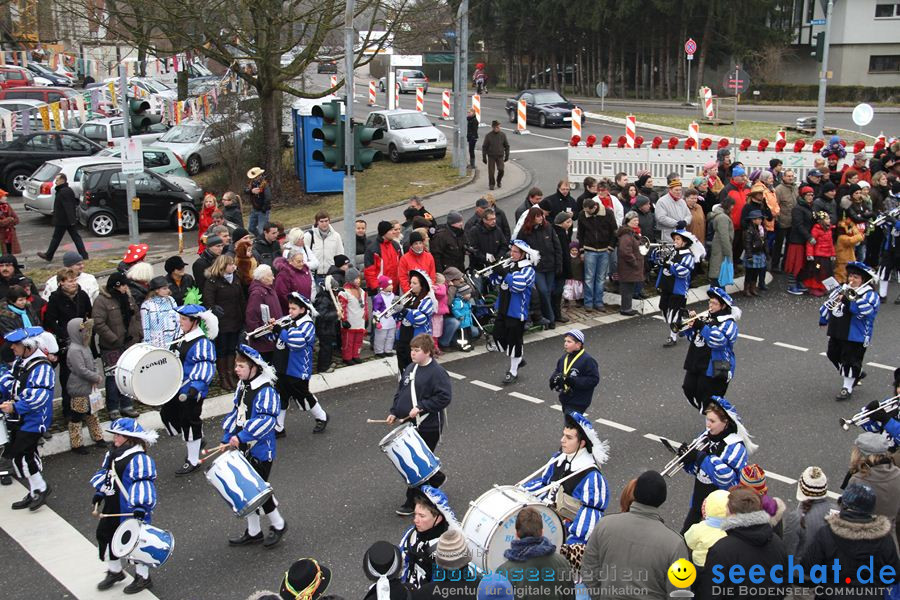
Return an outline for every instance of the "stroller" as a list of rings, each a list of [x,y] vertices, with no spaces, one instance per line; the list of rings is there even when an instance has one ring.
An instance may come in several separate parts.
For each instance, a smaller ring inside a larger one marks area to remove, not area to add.
[[[496,299],[496,294],[492,293],[485,294],[481,292],[482,286],[476,284],[476,279],[487,286],[487,278],[467,272],[463,276],[465,283],[471,287],[474,304],[472,308],[472,319],[474,323],[481,331],[488,351],[492,352],[500,350],[492,334],[496,313],[493,306]],[[460,344],[464,347],[469,345],[465,338],[465,329],[460,329]]]

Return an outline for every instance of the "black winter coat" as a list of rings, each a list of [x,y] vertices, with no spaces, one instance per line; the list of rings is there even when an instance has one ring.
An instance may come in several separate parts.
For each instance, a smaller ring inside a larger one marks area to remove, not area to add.
[[[479,123],[477,118],[474,114],[473,116],[468,116],[466,121],[467,125],[467,131],[466,136],[467,140],[472,141],[478,139],[478,131]]]
[[[196,283],[194,277],[187,273],[182,277],[180,285],[176,284],[170,273],[166,276],[173,298],[178,306],[184,305],[184,297],[188,290],[193,287],[196,287]]]
[[[56,185],[55,192],[54,206],[52,216],[52,224],[55,226],[74,226],[77,222],[76,211],[79,201],[67,183]]]
[[[562,254],[559,238],[554,231],[554,226],[544,221],[541,226],[536,227],[529,233],[519,231],[519,238],[525,241],[534,249],[540,252],[540,259],[535,268],[536,272],[561,274],[563,269]]]
[[[205,271],[210,267],[217,257],[211,253],[207,249],[197,258],[191,267],[194,279],[201,292],[204,292],[206,281]]]
[[[564,196],[557,192],[542,199],[541,203],[541,207],[547,207],[550,213],[547,217],[552,224],[557,214],[564,211],[568,211],[572,215],[574,219],[577,214],[576,209],[577,203],[570,193]]]
[[[486,254],[492,254],[497,261],[507,252],[509,240],[498,226],[488,230],[482,221],[466,233],[466,242],[470,257],[470,267],[476,270],[486,266]]]
[[[811,230],[815,222],[812,215],[812,209],[810,205],[799,199],[792,211],[792,224],[788,241],[791,244],[805,244],[811,237]]]
[[[778,593],[786,586],[773,583],[768,576],[773,565],[786,565],[788,556],[783,541],[777,536],[769,523],[769,514],[761,510],[755,512],[736,515],[727,518],[722,525],[728,535],[716,542],[707,552],[706,567],[701,574],[697,586],[697,598],[705,600],[731,597],[736,598],[747,597],[780,599],[784,597],[784,593]],[[749,573],[750,567],[759,564],[766,570],[761,583],[752,583],[748,577],[741,584],[729,582],[728,574],[732,566],[739,565],[744,566],[744,574]],[[714,583],[717,572],[725,578],[721,583]],[[752,589],[743,595],[739,593],[741,585]],[[713,587],[719,588],[720,593],[713,595]]]
[[[614,247],[617,242],[615,234],[616,228],[615,219],[612,210],[605,210],[605,214],[601,217],[599,213],[589,217],[586,212],[582,211],[578,216],[578,235],[579,241],[585,249],[588,247],[595,249],[602,249]]]
[[[442,272],[449,266],[455,267],[461,271],[465,271],[465,234],[464,230],[456,227],[446,226],[439,229],[437,233],[430,239],[429,248],[434,258],[437,272]]]
[[[568,279],[572,278],[571,262],[571,258],[569,254],[569,249],[572,239],[572,228],[567,229],[554,225],[554,230],[559,241],[562,255],[562,273],[561,275],[563,279]]]
[[[91,314],[91,302],[88,294],[79,288],[74,297],[68,297],[60,287],[50,295],[43,319],[43,328],[56,336],[61,354],[68,348],[68,335],[67,326],[69,321],[74,318],[89,318]]]
[[[17,269],[9,279],[0,277],[0,299],[6,299],[10,287],[17,285],[21,286],[29,293],[32,298],[31,302],[35,303],[35,308],[39,309],[43,306],[43,302],[35,285],[32,280],[21,273]]]
[[[233,279],[230,283],[223,277],[212,277],[206,280],[203,293],[203,305],[211,309],[216,306],[220,306],[224,314],[219,319],[219,331],[223,333],[234,333],[242,330],[246,309],[246,297],[239,277],[235,271]]]

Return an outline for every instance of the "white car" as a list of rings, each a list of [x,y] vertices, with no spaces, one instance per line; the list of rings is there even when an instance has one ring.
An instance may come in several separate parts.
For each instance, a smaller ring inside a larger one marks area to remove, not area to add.
[[[29,119],[31,131],[43,130],[43,124],[39,113],[37,109],[41,106],[47,105],[43,101],[31,99],[11,99],[7,100],[0,100],[0,116],[6,112],[16,112],[24,110],[31,110],[32,112]],[[69,112],[71,116],[64,124],[63,129],[75,132],[77,132],[82,123],[77,109]],[[55,119],[52,110],[48,113],[51,124],[51,129],[56,129]],[[15,131],[21,132],[21,122],[17,118]]]
[[[100,144],[112,147],[121,145],[124,139],[124,122],[122,117],[106,117],[87,121],[78,129],[78,133]],[[136,139],[140,139],[145,146],[154,143],[169,129],[167,125],[160,123],[149,128],[151,132],[130,136]]]
[[[192,176],[198,174],[204,167],[219,161],[219,145],[230,136],[234,136],[240,144],[249,136],[252,130],[252,125],[245,123],[234,123],[222,121],[204,121],[188,121],[175,126],[159,138],[154,145],[168,148],[184,159],[188,174]]]
[[[403,158],[413,156],[431,156],[435,158],[443,158],[446,154],[447,140],[443,133],[437,129],[425,115],[413,110],[397,109],[374,111],[370,113],[366,122],[366,127],[380,128],[383,132],[383,138],[371,141],[371,147],[380,150],[393,162],[400,162]]]

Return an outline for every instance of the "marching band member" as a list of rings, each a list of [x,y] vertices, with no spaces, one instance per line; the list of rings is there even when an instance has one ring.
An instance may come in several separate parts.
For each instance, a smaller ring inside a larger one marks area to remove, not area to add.
[[[277,386],[281,401],[275,429],[277,438],[285,436],[285,423],[286,413],[290,400],[294,399],[301,410],[310,412],[317,421],[312,433],[322,433],[326,428],[329,418],[315,395],[310,392],[309,385],[313,367],[313,352],[316,336],[314,318],[318,316],[311,301],[295,290],[288,297],[288,314],[291,320],[287,325],[280,325],[273,320],[272,336],[276,339],[277,352],[288,351],[288,356],[284,372],[279,373]]]
[[[891,437],[894,448],[895,464],[900,458],[900,452],[896,452],[896,448],[900,447],[900,411],[896,408],[892,410],[883,408],[878,410],[881,403],[874,399],[863,408],[867,411],[878,411],[869,416],[868,421],[860,425],[864,430],[876,433],[886,433]],[[893,392],[892,397],[900,396],[900,368],[894,370]]]
[[[15,357],[11,370],[5,371],[0,378],[0,410],[8,415],[18,415],[6,421],[12,425],[9,432],[10,442],[3,447],[3,457],[12,461],[17,478],[28,480],[29,492],[22,500],[14,502],[10,507],[14,510],[28,509],[35,511],[45,504],[51,489],[42,476],[42,463],[37,449],[42,435],[51,426],[55,379],[53,366],[40,347],[41,343],[40,336],[45,332],[40,326],[15,329],[4,336]]]
[[[180,433],[187,444],[187,454],[184,465],[174,473],[179,476],[191,473],[200,467],[200,453],[203,435],[201,417],[203,402],[209,391],[209,385],[213,378],[216,368],[216,351],[212,341],[218,335],[218,320],[214,314],[201,305],[189,304],[177,308],[182,335],[172,343],[171,348],[179,357],[182,363],[183,373],[182,385],[175,397],[164,404],[160,412],[161,419],[169,434],[173,436]],[[201,319],[208,329],[208,333],[204,332],[200,324]]]
[[[878,276],[879,280],[879,294],[882,301],[887,301],[888,287],[892,275],[900,276],[900,220],[887,215],[882,225],[883,239],[879,260]],[[900,297],[899,295],[894,304],[900,304]]]
[[[532,249],[524,240],[516,239],[511,242],[510,255],[513,264],[508,268],[500,266],[492,272],[490,280],[493,285],[499,285],[499,291],[494,307],[496,313],[493,334],[500,350],[510,357],[510,366],[503,380],[503,385],[509,385],[516,382],[518,377],[518,368],[523,361],[523,341],[525,324],[529,316],[529,305],[536,275],[534,267],[540,260],[540,252]]]
[[[836,299],[830,297],[819,309],[819,326],[826,327],[829,338],[827,356],[843,378],[842,388],[836,398],[839,401],[851,399],[853,388],[867,375],[862,369],[865,352],[872,338],[874,322],[880,306],[880,297],[871,287],[872,282],[876,281],[876,274],[863,263],[855,261],[846,264],[849,291],[843,287]],[[829,304],[833,304],[833,308],[829,309]]]
[[[564,415],[573,412],[584,413],[591,404],[593,393],[600,380],[599,368],[596,360],[584,350],[584,335],[582,331],[574,329],[566,333],[564,337],[564,347],[565,353],[558,361],[555,369],[550,378],[550,388],[559,393],[559,399]]]
[[[415,590],[432,581],[436,565],[434,556],[440,536],[447,530],[450,523],[456,523],[456,517],[445,494],[441,490],[425,484],[414,496],[414,508],[413,525],[406,530],[399,544],[403,564],[401,580]]]
[[[275,426],[280,404],[279,395],[275,388],[277,378],[273,368],[265,362],[259,352],[242,343],[237,349],[235,373],[239,380],[234,397],[234,407],[224,421],[222,443],[230,446],[230,450],[236,450],[245,453],[250,463],[263,480],[268,481],[276,454]],[[273,494],[261,507],[270,522],[269,534],[264,538],[261,527],[259,510],[247,516],[247,527],[240,537],[228,539],[229,545],[238,546],[262,542],[265,547],[271,547],[279,543],[286,531],[287,525],[277,508],[278,503]]]
[[[758,447],[753,441],[734,406],[724,398],[719,396],[712,396],[705,410],[706,436],[709,444],[703,449],[693,449],[683,455],[683,469],[695,478],[690,507],[682,528],[682,534],[692,525],[702,520],[702,507],[704,499],[713,491],[720,489],[727,490],[740,482],[741,471],[748,462],[748,456],[756,451]],[[683,443],[680,453],[684,453],[687,445]]]
[[[682,386],[683,391],[690,404],[701,412],[713,395],[724,396],[735,371],[736,362],[733,347],[738,337],[738,330],[736,319],[740,317],[740,309],[734,306],[734,300],[720,287],[711,287],[707,292],[708,298],[708,315],[699,317],[691,310],[690,317],[695,319],[691,327],[681,333],[691,341],[684,364],[685,374]]]
[[[562,554],[581,554],[589,536],[607,508],[609,497],[608,485],[600,469],[608,458],[608,442],[600,440],[590,421],[579,412],[565,413],[565,423],[560,444],[560,451],[553,455],[541,474],[520,486],[525,490],[538,493],[539,498],[559,506],[562,494],[569,496],[580,503],[574,519],[566,519],[567,535],[564,546],[582,546],[581,550],[561,549]]]
[[[157,492],[155,482],[157,475],[155,461],[148,455],[148,448],[158,440],[158,434],[154,431],[145,431],[134,418],[120,418],[107,427],[106,431],[113,434],[112,447],[106,453],[100,468],[90,479],[95,491],[92,504],[95,510],[105,514],[123,514],[127,516],[101,516],[96,532],[100,559],[106,562],[107,570],[106,576],[97,586],[98,590],[108,590],[116,583],[126,579],[121,558],[113,553],[112,544],[117,528],[125,521],[133,517],[145,523],[151,523],[152,513],[157,504]],[[126,594],[134,594],[144,589],[151,589],[153,584],[146,564],[135,564],[135,579],[122,590]]]
[[[411,296],[394,316],[400,322],[397,331],[397,344],[396,351],[398,368],[401,373],[411,364],[411,340],[421,334],[432,334],[432,317],[437,305],[432,289],[431,279],[424,271],[412,270],[409,274],[409,292]]]
[[[410,343],[410,354],[412,362],[402,373],[387,420],[389,426],[400,420],[414,420],[418,432],[429,449],[434,452],[439,442],[446,419],[445,411],[452,399],[451,380],[445,369],[433,359],[435,345],[432,337],[426,333],[415,336]],[[398,516],[408,516],[414,513],[414,500],[416,488],[408,487],[405,502],[395,511]],[[440,487],[447,477],[442,471],[438,471],[426,482],[433,487]]]
[[[662,346],[671,347],[677,344],[677,332],[681,318],[681,311],[686,304],[686,295],[690,286],[691,276],[695,266],[695,257],[690,248],[693,243],[699,243],[691,233],[681,229],[675,229],[671,235],[675,250],[666,254],[661,247],[655,248],[650,255],[650,261],[660,266],[656,285],[660,292],[660,309],[671,330],[669,339]]]

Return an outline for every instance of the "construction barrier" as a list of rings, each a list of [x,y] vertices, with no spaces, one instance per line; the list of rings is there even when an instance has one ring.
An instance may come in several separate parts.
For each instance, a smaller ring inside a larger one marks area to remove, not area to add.
[[[786,131],[782,130],[780,130],[776,132],[776,134],[775,139],[776,143],[783,141],[786,142]]]
[[[442,98],[441,102],[442,106],[442,111],[441,120],[451,120],[451,104],[450,91],[445,89],[442,93]]]
[[[528,134],[527,125],[527,105],[525,99],[520,99],[517,103],[517,126],[516,133],[521,134]]]
[[[338,80],[337,75],[331,75],[330,78],[330,84],[331,88],[335,88],[337,85]]]
[[[700,88],[700,93],[702,97],[703,105],[705,114],[707,119],[711,119],[715,118],[715,113],[713,105],[712,92],[710,88],[706,87]]]
[[[368,106],[376,106],[376,85],[375,81],[370,81],[369,83]]]
[[[475,115],[480,127],[482,125],[481,110],[481,99],[479,94],[474,94],[472,97],[472,108],[475,114]]]
[[[581,137],[582,127],[582,119],[583,113],[582,109],[576,107],[572,109],[571,116],[571,136],[576,136]]]
[[[416,111],[420,112],[424,112],[424,88],[420,87],[416,87]]]
[[[400,107],[399,99],[400,95],[400,86],[399,82],[395,82],[394,104],[393,108],[395,109],[399,109]]]
[[[627,115],[626,118],[626,148],[634,148],[635,144],[636,124],[636,117],[633,115]]]
[[[689,139],[693,140],[690,150],[697,150],[700,144],[699,133],[699,124],[694,121],[689,124]]]

